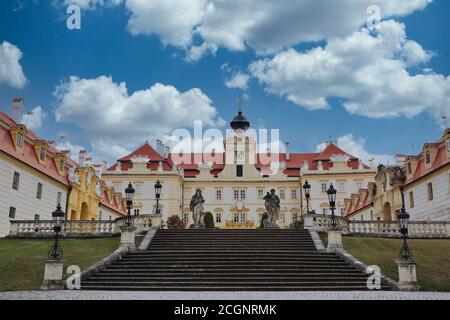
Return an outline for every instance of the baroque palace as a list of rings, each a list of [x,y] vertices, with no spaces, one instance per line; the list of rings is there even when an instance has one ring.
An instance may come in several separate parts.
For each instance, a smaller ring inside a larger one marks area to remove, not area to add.
[[[250,124],[240,109],[238,114],[230,124],[233,133],[224,140],[224,151],[220,153],[213,151],[209,154],[184,154],[175,162],[175,155],[157,139],[155,148],[146,143],[131,153],[121,158],[102,175],[102,179],[115,190],[124,190],[130,180],[136,191],[134,198],[134,214],[152,214],[155,210],[156,201],[154,191],[154,184],[159,180],[162,185],[160,205],[164,222],[168,216],[176,214],[189,224],[193,222],[189,206],[190,199],[197,189],[201,190],[205,201],[204,208],[213,214],[216,226],[222,228],[257,228],[266,209],[263,198],[271,189],[275,189],[281,203],[278,225],[287,228],[307,211],[302,186],[307,179],[311,187],[310,210],[323,214],[329,214],[329,205],[326,191],[332,182],[338,191],[337,202],[338,216],[345,213],[345,199],[374,180],[376,168],[362,163],[359,159],[347,153],[330,141],[320,153],[291,153],[286,142],[286,152],[278,154],[268,162],[264,162],[263,158],[271,155],[269,149],[265,154],[257,153],[256,141],[248,134]]]

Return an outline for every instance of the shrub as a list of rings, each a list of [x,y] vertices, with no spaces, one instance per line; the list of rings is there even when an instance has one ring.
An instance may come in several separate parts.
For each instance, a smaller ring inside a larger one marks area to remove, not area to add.
[[[206,212],[204,218],[205,228],[210,229],[216,228],[215,227],[214,218],[212,213],[210,212]]]
[[[167,218],[166,224],[169,229],[184,229],[186,226],[185,222],[177,215],[173,215]]]

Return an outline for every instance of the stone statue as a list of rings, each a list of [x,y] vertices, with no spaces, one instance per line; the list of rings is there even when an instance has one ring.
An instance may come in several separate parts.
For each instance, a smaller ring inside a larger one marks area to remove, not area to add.
[[[205,201],[202,195],[201,189],[197,189],[195,194],[192,196],[190,204],[190,210],[191,210],[193,214],[193,218],[194,222],[191,226],[191,228],[204,228],[204,209],[203,204]]]
[[[279,218],[280,205],[280,201],[279,197],[275,194],[275,189],[271,189],[270,193],[268,192],[264,198],[265,202],[265,206],[267,211],[268,218],[264,223],[264,227],[267,228],[279,228],[276,224],[276,222]]]

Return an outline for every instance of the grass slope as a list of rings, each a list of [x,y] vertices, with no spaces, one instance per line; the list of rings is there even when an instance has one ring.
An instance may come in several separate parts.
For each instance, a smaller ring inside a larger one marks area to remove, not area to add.
[[[411,239],[408,243],[413,253],[414,258],[417,264],[417,276],[422,291],[443,291],[450,292],[450,240]],[[345,249],[354,256],[368,265],[377,265],[381,268],[381,272],[397,281],[398,279],[398,271],[395,261],[398,257],[399,252],[402,244],[402,240],[396,239],[366,238],[364,237],[343,237],[343,244]],[[326,235],[322,233],[321,238],[326,241]]]
[[[34,290],[39,289],[44,273],[44,262],[53,241],[47,240],[7,239],[1,238],[0,243],[0,291],[19,290]],[[61,244],[66,262],[65,271],[69,265],[78,265],[83,270],[98,261],[112,253],[119,246],[120,238],[109,238],[78,240],[62,240]]]

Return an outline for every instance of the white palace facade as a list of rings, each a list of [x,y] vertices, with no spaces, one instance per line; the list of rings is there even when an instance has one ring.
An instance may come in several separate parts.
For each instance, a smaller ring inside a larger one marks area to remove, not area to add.
[[[274,188],[281,201],[280,217],[278,224],[283,227],[287,227],[301,217],[307,210],[302,188],[305,179],[312,185],[311,194],[310,209],[321,214],[329,214],[326,190],[332,182],[338,191],[337,198],[337,215],[345,212],[344,200],[374,179],[376,168],[364,164],[357,158],[340,149],[336,144],[329,142],[324,150],[318,153],[290,153],[287,147],[285,152],[272,155],[269,150],[263,154],[257,152],[256,142],[248,132],[250,124],[240,110],[231,123],[232,134],[224,140],[224,151],[219,153],[214,151],[208,154],[174,154],[158,140],[153,147],[146,143],[131,153],[117,160],[115,164],[102,173],[102,178],[108,186],[117,191],[124,190],[130,181],[135,189],[133,214],[153,214],[156,204],[154,185],[158,179],[163,185],[160,202],[164,222],[170,215],[178,215],[188,223],[192,223],[192,215],[189,209],[189,202],[196,189],[200,189],[205,199],[205,210],[213,214],[216,228],[257,228],[265,210],[263,197]]]

